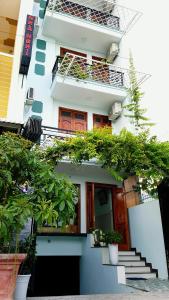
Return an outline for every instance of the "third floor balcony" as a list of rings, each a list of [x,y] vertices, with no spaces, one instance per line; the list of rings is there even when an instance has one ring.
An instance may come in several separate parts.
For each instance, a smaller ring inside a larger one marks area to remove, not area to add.
[[[140,17],[141,13],[116,4],[115,5],[115,0],[73,0],[69,1],[65,0],[47,0],[46,11],[43,26],[43,34],[50,37],[63,44],[67,44],[76,48],[88,50],[101,53],[106,53],[113,42],[119,43],[122,37],[136,21]]]
[[[52,77],[53,81],[51,89],[51,95],[54,99],[86,106],[100,108],[109,111],[112,105],[116,101],[123,102],[127,95],[130,84],[130,70],[106,63],[105,61],[93,59],[88,59],[84,57],[70,53],[66,53],[64,57],[57,57],[52,73]],[[137,72],[137,81],[139,85],[150,76],[143,73]]]

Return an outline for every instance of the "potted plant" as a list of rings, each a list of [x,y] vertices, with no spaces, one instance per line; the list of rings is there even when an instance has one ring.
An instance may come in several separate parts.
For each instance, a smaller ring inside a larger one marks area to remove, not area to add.
[[[94,247],[98,247],[106,245],[105,244],[105,232],[104,234],[103,230],[99,229],[95,229],[91,231],[91,232],[93,236]]]
[[[112,264],[113,265],[117,265],[118,263],[118,244],[122,242],[122,237],[121,233],[118,233],[120,232],[114,230],[114,231],[109,232],[105,233],[105,242],[108,247],[109,251],[109,255],[110,261]]]
[[[26,253],[19,253],[19,235],[24,225],[27,220],[30,213],[30,208],[28,204],[22,198],[16,201],[12,202],[5,205],[0,205],[0,300],[8,299],[6,300],[12,300],[16,282],[16,280],[20,264],[23,262],[26,257]]]
[[[20,266],[16,282],[16,286],[14,296],[14,300],[26,300],[27,291],[29,282],[36,257],[36,238],[34,235],[30,234],[29,236],[19,242],[19,250],[22,254],[22,252],[27,253],[27,256]]]

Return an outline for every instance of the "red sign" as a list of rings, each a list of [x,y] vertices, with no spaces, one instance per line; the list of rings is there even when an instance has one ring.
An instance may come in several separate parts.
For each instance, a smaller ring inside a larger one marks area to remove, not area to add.
[[[20,73],[23,74],[27,75],[29,67],[31,56],[32,50],[33,36],[34,24],[35,20],[35,16],[29,15],[27,15],[26,25],[24,41],[23,52],[22,56],[20,69]]]

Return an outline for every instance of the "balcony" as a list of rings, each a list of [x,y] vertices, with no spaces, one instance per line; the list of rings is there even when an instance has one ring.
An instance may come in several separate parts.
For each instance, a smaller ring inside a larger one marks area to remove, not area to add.
[[[75,0],[71,1],[63,0],[48,0],[47,3],[43,27],[43,34],[54,39],[62,44],[66,44],[75,48],[83,49],[101,53],[106,53],[113,41],[119,43],[122,37],[136,21],[140,17],[140,13],[115,4],[115,0]]]
[[[63,140],[69,137],[72,137],[76,135],[76,132],[72,130],[68,130],[52,127],[42,126],[42,133],[40,143],[42,148],[47,148],[45,147],[52,146],[53,144],[55,139]]]
[[[54,99],[91,107],[95,107],[100,108],[108,112],[115,101],[123,102],[127,95],[127,89],[130,83],[129,73],[129,69],[124,69],[120,67],[109,64],[103,61],[92,60],[88,60],[85,58],[74,54],[66,53],[64,57],[65,58],[57,57],[52,73],[52,77],[53,81],[51,89],[51,95]],[[140,84],[147,79],[148,75],[141,73],[137,73],[138,84]]]

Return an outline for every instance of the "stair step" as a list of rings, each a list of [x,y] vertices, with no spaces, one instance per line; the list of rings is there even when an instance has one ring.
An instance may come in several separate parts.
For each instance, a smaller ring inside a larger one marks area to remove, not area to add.
[[[119,256],[129,256],[134,255],[135,256],[136,255],[135,251],[120,251],[118,252]]]
[[[119,261],[119,265],[130,267],[136,267],[145,266],[145,261]]]
[[[120,255],[119,257],[119,261],[140,261],[140,256],[136,255],[130,255],[132,256],[126,255],[122,255],[124,256]]]
[[[132,278],[144,278],[145,279],[156,278],[156,273],[126,273],[126,277],[127,279]]]
[[[150,267],[143,266],[135,267],[136,266],[128,267],[129,266],[125,267],[126,273],[150,273],[151,271]]]

